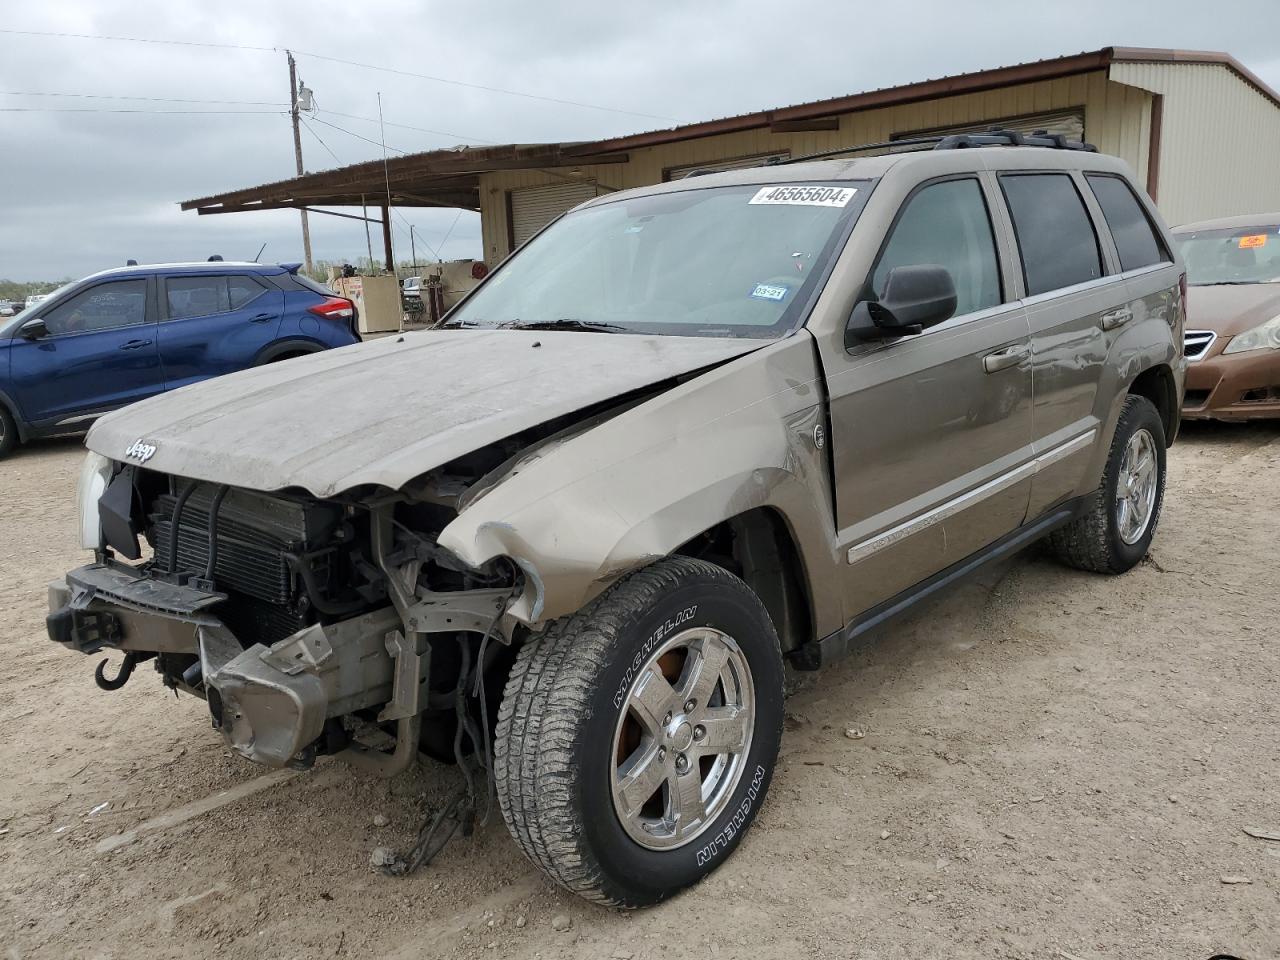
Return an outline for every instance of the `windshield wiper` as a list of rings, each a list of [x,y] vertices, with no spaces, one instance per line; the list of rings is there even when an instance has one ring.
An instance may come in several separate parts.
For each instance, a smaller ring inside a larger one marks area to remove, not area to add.
[[[627,333],[631,331],[624,327],[612,324],[581,320],[570,318],[563,318],[556,320],[522,322],[518,320],[500,324],[502,328],[537,330],[563,330],[587,332],[612,333]]]

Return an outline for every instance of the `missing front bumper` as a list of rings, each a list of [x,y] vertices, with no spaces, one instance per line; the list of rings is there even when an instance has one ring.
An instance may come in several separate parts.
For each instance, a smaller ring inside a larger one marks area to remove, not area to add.
[[[274,768],[292,764],[321,736],[326,720],[384,703],[391,698],[395,664],[386,643],[401,621],[390,607],[335,624],[313,625],[273,645],[246,644],[210,611],[225,595],[158,581],[122,564],[96,563],[79,568],[49,586],[48,632],[52,640],[85,654],[110,648],[130,652],[187,654],[199,662],[191,683],[182,687],[208,701],[213,724],[240,756]]]
[[[130,566],[99,562],[78,569],[50,585],[48,628],[52,639],[83,654],[110,648],[133,653],[185,654],[192,667],[182,675],[190,681],[172,685],[207,699],[213,723],[233,750],[245,758],[272,767],[294,765],[311,755],[329,720],[380,706],[378,721],[397,723],[397,747],[394,755],[363,750],[352,758],[386,776],[404,769],[416,754],[421,713],[428,707],[431,658],[428,634],[487,631],[510,594],[501,588],[419,596],[404,619],[390,606],[336,623],[311,625],[274,644],[249,643],[237,636],[212,612],[225,595],[153,580]]]

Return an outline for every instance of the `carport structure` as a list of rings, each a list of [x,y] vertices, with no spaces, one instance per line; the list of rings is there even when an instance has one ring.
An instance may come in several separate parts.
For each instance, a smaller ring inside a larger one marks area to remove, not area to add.
[[[724,169],[913,137],[980,131],[994,125],[1026,133],[1042,130],[1092,142],[1103,152],[1125,159],[1171,223],[1280,208],[1280,180],[1273,173],[1280,150],[1280,95],[1230,55],[1221,52],[1108,47],[1095,51],[947,77],[592,142],[517,144],[438,150],[365,163],[185,202],[182,206],[206,214],[285,208],[310,210],[318,206],[380,205],[387,262],[393,264],[388,206],[445,206],[480,211],[484,260],[495,263],[559,214],[590,198],[618,190],[680,179],[695,170]]]
[[[587,164],[593,166],[627,163],[628,153],[598,148],[594,143],[555,143],[451,148],[377,160],[183,202],[180,208],[206,215],[280,209],[299,210],[381,223],[386,264],[394,265],[390,206],[457,208],[481,212],[481,175],[505,171],[534,171],[556,182],[579,183],[574,173]],[[316,209],[320,207],[373,207],[381,209],[381,218]]]

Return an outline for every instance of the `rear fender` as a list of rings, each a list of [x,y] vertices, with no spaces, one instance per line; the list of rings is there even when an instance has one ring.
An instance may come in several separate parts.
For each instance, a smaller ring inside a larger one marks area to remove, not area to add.
[[[1185,365],[1179,350],[1173,341],[1171,327],[1163,317],[1148,315],[1125,327],[1113,342],[1099,382],[1095,412],[1101,425],[1101,442],[1095,444],[1091,460],[1077,494],[1085,494],[1095,489],[1101,481],[1117,424],[1125,401],[1135,380],[1145,371],[1161,365],[1169,367],[1180,392]]]
[[[259,365],[271,362],[285,356],[315,353],[325,349],[324,345],[314,340],[297,337],[274,341],[263,348],[255,358],[253,366]]]

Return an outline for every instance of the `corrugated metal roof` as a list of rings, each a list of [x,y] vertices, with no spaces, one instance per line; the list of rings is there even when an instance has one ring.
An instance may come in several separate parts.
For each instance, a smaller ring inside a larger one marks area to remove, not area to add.
[[[627,151],[732,132],[764,128],[792,130],[841,114],[1005,87],[1104,69],[1117,62],[1205,63],[1222,64],[1280,107],[1280,95],[1227,53],[1139,48],[1108,47],[1056,58],[1038,60],[820,100],[595,141],[536,144],[515,144],[435,150],[363,163],[184,202],[181,207],[207,214],[259,209],[359,205],[366,200],[376,206],[386,201],[389,179],[392,204],[479,208],[479,174],[498,170],[537,169],[552,172],[558,167],[628,162]]]

